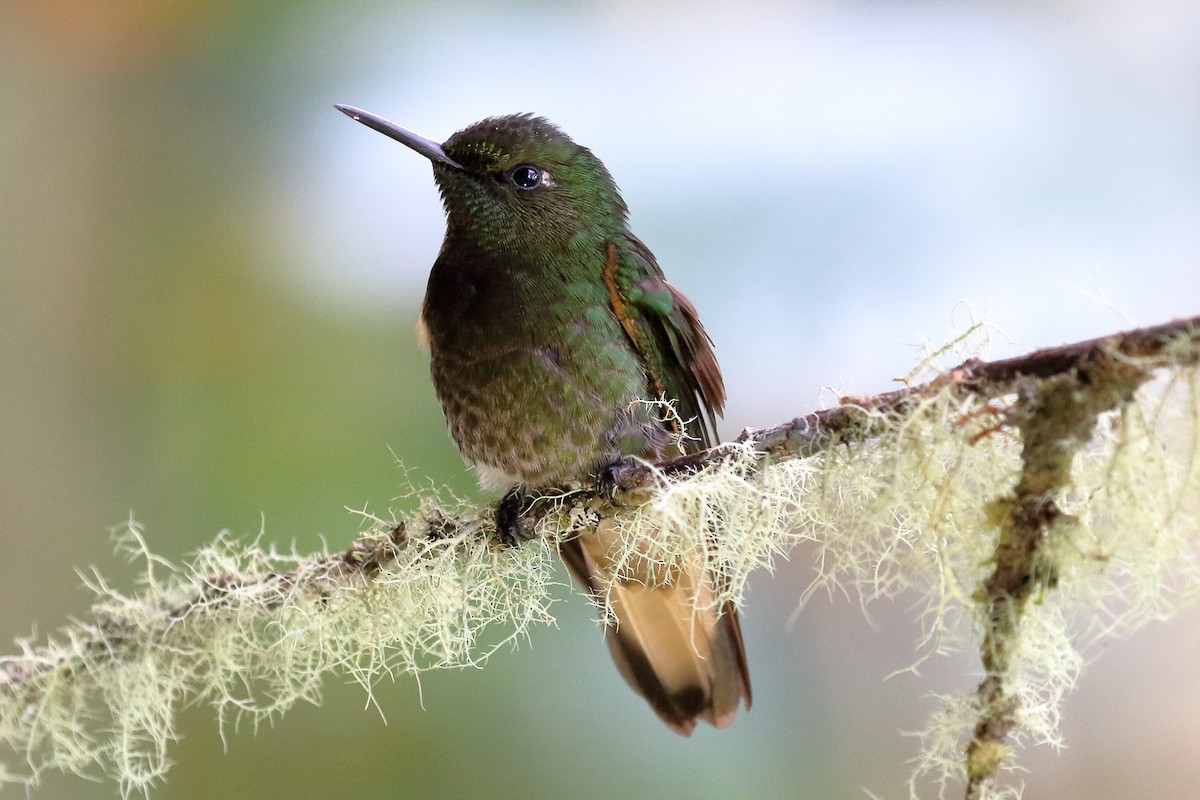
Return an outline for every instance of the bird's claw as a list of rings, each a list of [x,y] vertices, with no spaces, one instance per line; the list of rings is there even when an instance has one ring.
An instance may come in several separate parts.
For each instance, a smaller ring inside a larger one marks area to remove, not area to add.
[[[526,501],[525,493],[515,487],[507,493],[498,504],[495,511],[496,537],[503,547],[514,547],[525,541],[533,538],[532,533],[525,530],[522,524],[522,514]]]
[[[598,477],[597,491],[602,496],[611,500],[615,500],[624,487],[620,483],[619,476],[627,469],[640,463],[634,456],[624,456],[612,462],[602,469]]]

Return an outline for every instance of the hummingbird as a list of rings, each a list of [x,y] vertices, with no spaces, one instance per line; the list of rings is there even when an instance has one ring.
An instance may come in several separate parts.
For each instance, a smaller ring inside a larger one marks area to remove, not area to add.
[[[711,344],[692,303],[666,280],[651,251],[629,231],[627,207],[603,162],[546,119],[526,113],[492,117],[461,130],[440,144],[358,108],[337,104],[336,109],[429,159],[446,213],[445,238],[429,276],[418,328],[430,351],[432,380],[452,437],[485,489],[507,492],[496,513],[500,536],[512,544],[523,499],[530,490],[602,482],[607,470],[634,457],[656,461],[716,444],[716,417],[723,409],[726,389]],[[708,552],[686,561],[668,581],[615,574],[613,525],[604,523],[558,542],[559,553],[569,572],[604,612],[606,644],[624,679],[674,732],[690,736],[699,719],[721,728],[731,723],[741,703],[750,708],[751,688],[738,615],[732,603],[716,604],[722,574]]]

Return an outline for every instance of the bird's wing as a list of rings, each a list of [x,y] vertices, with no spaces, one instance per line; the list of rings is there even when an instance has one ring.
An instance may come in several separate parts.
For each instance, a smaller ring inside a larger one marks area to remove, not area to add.
[[[623,676],[673,730],[688,736],[700,718],[720,728],[731,723],[740,704],[751,705],[751,689],[739,620],[732,602],[715,605],[719,592],[725,588],[724,571],[715,567],[711,529],[703,533],[709,546],[697,546],[667,581],[618,578],[610,556],[617,548],[617,532],[610,521],[603,521],[593,530],[558,543],[564,563],[597,604],[607,609],[605,632],[610,651]],[[613,313],[620,322],[647,374],[647,391],[674,402],[682,421],[698,420],[701,438],[684,442],[689,452],[715,443],[715,415],[722,410],[725,398],[723,382],[711,345],[691,302],[665,280],[650,251],[631,235],[623,242],[609,244],[605,255],[604,281]]]
[[[666,281],[652,254],[640,240],[630,234],[623,244],[610,243],[607,250],[604,277],[612,307],[640,357],[649,378],[650,390],[675,403],[680,416],[685,422],[694,419],[699,423],[701,436],[688,451],[716,444],[715,417],[722,412],[725,400],[724,384],[709,338],[698,317],[695,307],[679,290]]]

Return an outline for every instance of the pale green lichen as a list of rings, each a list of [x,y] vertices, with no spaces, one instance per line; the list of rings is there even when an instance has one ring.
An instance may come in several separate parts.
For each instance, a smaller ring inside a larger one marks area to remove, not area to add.
[[[121,594],[96,576],[89,581],[98,595],[94,623],[66,628],[48,644],[18,643],[25,654],[0,663],[0,738],[26,760],[24,772],[8,764],[0,774],[2,781],[35,784],[46,769],[116,776],[123,794],[146,790],[163,777],[170,765],[167,746],[176,736],[175,715],[181,702],[213,705],[223,726],[249,722],[252,726],[280,714],[298,701],[319,702],[322,678],[332,670],[354,677],[368,690],[383,675],[481,664],[491,653],[520,637],[530,624],[549,622],[550,545],[537,543],[503,551],[488,547],[476,530],[465,526],[448,538],[409,538],[405,547],[389,546],[395,523],[378,520],[364,539],[393,557],[370,572],[346,556],[306,557],[282,554],[223,538],[202,550],[187,566],[174,566],[146,553],[146,568],[136,595]],[[442,513],[431,508],[404,521],[409,529],[419,529]],[[122,536],[145,553],[140,528],[130,522]],[[499,640],[481,647],[480,636],[499,630]]]
[[[981,590],[993,572],[999,535],[998,506],[1020,482],[1025,462],[1021,430],[1009,423],[1020,399],[966,397],[949,386],[891,424],[871,442],[834,447],[815,457],[764,465],[750,444],[732,453],[726,462],[683,480],[663,480],[666,486],[648,505],[619,518],[627,548],[613,557],[630,561],[629,573],[644,572],[643,559],[670,565],[705,547],[715,548],[715,561],[728,568],[722,597],[740,603],[747,575],[803,541],[813,544],[819,577],[803,592],[853,590],[864,602],[908,592],[922,597],[925,639],[917,644],[916,662],[947,650],[978,645],[994,623]],[[1116,632],[1128,633],[1150,620],[1166,618],[1196,601],[1200,584],[1200,404],[1195,366],[1168,370],[1139,389],[1131,402],[1100,414],[1093,429],[1061,465],[1069,480],[1052,494],[1062,512],[1039,545],[1032,569],[1041,581],[997,646],[1005,647],[999,700],[1011,706],[1015,724],[1007,741],[983,740],[967,758],[973,728],[989,715],[978,691],[946,698],[920,734],[922,744],[909,790],[915,798],[932,785],[941,797],[961,790],[973,765],[1012,774],[1011,752],[1025,745],[1060,745],[1059,716],[1064,694],[1077,684],[1088,644]],[[995,783],[980,786],[978,798],[1018,797],[1020,785]]]
[[[221,537],[182,567],[150,555],[136,523],[126,526],[125,542],[146,566],[138,590],[125,595],[92,576],[98,598],[93,621],[64,628],[50,643],[18,642],[22,654],[0,661],[0,737],[17,755],[0,766],[0,783],[35,783],[46,769],[115,776],[123,792],[145,791],[167,773],[180,703],[211,703],[223,727],[272,719],[298,701],[319,702],[322,677],[331,672],[352,676],[369,691],[381,676],[480,664],[497,648],[518,640],[530,624],[550,622],[553,537],[594,524],[606,504],[565,494],[540,523],[546,537],[509,550],[488,544],[488,510],[448,512],[433,498],[404,520],[377,520],[347,553],[300,557]],[[723,571],[717,603],[742,600],[748,577],[803,542],[816,557],[817,579],[800,594],[850,591],[866,602],[880,597],[919,596],[925,634],[913,653],[897,654],[896,669],[996,636],[995,608],[982,591],[996,567],[997,551],[1027,461],[1019,423],[1021,396],[963,393],[950,382],[893,417],[881,416],[870,440],[831,445],[818,455],[768,464],[751,443],[727,449],[727,458],[683,479],[660,475],[661,487],[644,506],[626,508],[614,518],[622,536],[613,557],[628,576],[667,575],[682,561],[706,556]],[[923,729],[910,793],[949,796],[974,776],[1009,775],[1010,781],[986,781],[977,797],[1019,797],[1011,754],[1025,745],[1058,744],[1062,696],[1077,683],[1089,644],[1177,612],[1200,598],[1200,405],[1194,352],[1099,418],[1054,471],[1068,477],[1052,498],[1061,514],[1042,534],[1034,564],[1038,582],[1002,634],[1003,658],[991,701],[981,689],[943,698]],[[967,754],[976,726],[996,717],[987,704],[998,698],[1015,725],[1001,737],[982,740]]]

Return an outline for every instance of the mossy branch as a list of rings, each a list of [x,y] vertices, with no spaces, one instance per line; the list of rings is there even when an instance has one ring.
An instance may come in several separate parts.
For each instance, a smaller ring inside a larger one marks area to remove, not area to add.
[[[554,541],[611,517],[623,529],[623,549],[613,557],[644,576],[646,560],[669,564],[706,545],[706,532],[717,531],[717,560],[727,568],[727,599],[739,600],[749,574],[800,542],[814,542],[821,574],[810,588],[852,585],[867,598],[913,590],[926,598],[927,632],[918,659],[965,640],[978,645],[984,674],[975,691],[947,699],[928,724],[912,792],[923,779],[978,799],[1020,793],[998,780],[1022,742],[1055,742],[1061,695],[1074,684],[1080,664],[1072,629],[1099,636],[1171,614],[1200,596],[1200,402],[1197,390],[1200,317],[992,362],[969,360],[923,384],[868,398],[843,398],[841,405],[770,428],[744,431],[736,441],[663,464],[627,464],[613,471],[613,492],[579,489],[545,492],[525,511],[532,542],[514,549],[494,543],[493,508],[453,508],[433,497],[402,519],[378,520],[344,552],[300,557],[220,539],[182,567],[151,555],[136,524],[126,526],[122,542],[146,564],[137,593],[127,597],[96,576],[89,581],[99,598],[91,621],[66,627],[48,642],[18,641],[20,655],[0,659],[0,736],[18,755],[20,766],[0,764],[0,782],[35,784],[48,768],[115,775],[123,791],[144,790],[166,774],[178,703],[211,702],[222,721],[271,717],[300,699],[315,700],[324,674],[340,670],[370,687],[383,674],[476,664],[534,624],[547,620]],[[484,647],[480,636],[495,627],[502,639]]]

